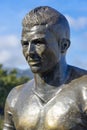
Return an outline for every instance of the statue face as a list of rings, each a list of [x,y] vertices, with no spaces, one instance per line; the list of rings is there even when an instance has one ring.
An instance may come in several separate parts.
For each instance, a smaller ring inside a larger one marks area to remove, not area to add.
[[[60,51],[60,47],[59,49],[58,43],[55,36],[53,32],[49,31],[46,27],[39,25],[41,26],[35,26],[30,30],[26,29],[23,35],[22,40],[23,53],[33,73],[43,73],[49,71],[59,62],[61,54]]]

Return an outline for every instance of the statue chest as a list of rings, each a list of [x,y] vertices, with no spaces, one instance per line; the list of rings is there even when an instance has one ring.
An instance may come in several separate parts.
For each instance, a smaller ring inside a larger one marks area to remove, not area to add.
[[[28,100],[23,101],[25,102],[21,102],[17,104],[16,111],[15,111],[17,116],[14,118],[13,119],[15,123],[15,126],[17,130],[74,130],[76,129],[79,130],[78,125],[82,123],[81,117],[81,113],[79,107],[77,106],[79,106],[77,102],[77,97],[72,92],[67,94],[64,92],[65,93],[61,95],[57,95],[54,97],[49,101],[45,104],[42,104],[39,98],[35,95],[31,96],[32,97]],[[80,129],[80,130],[84,130],[82,129]],[[75,129],[73,129],[74,128],[75,126]]]

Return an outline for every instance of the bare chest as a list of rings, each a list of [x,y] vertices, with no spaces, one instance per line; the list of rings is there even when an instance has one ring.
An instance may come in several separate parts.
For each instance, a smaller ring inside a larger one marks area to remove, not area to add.
[[[82,124],[81,112],[79,106],[79,102],[78,104],[79,99],[77,99],[77,97],[73,92],[69,92],[67,93],[63,93],[54,97],[49,101],[45,104],[42,104],[39,98],[35,95],[31,96],[31,98],[22,102],[18,102],[16,108],[16,115],[13,119],[15,123],[15,126],[17,130],[76,130],[74,129],[80,130],[84,130],[77,127]]]

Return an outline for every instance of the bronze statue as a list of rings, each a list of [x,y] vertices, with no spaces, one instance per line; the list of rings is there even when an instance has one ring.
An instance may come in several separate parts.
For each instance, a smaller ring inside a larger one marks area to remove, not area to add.
[[[69,25],[65,17],[61,13],[50,7],[46,6],[42,6],[34,9],[27,14],[23,20],[22,40],[21,41],[24,55],[31,69],[34,74],[34,79],[25,84],[19,86],[12,89],[12,90],[8,96],[6,101],[5,110],[4,130],[87,130],[87,71],[81,69],[73,66],[67,65],[65,57],[68,49],[70,45],[70,32]]]

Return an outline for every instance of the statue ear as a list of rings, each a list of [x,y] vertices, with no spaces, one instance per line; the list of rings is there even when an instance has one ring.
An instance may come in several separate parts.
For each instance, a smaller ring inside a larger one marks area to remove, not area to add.
[[[70,45],[70,40],[63,38],[60,43],[61,51],[61,53],[65,53],[69,47]]]

